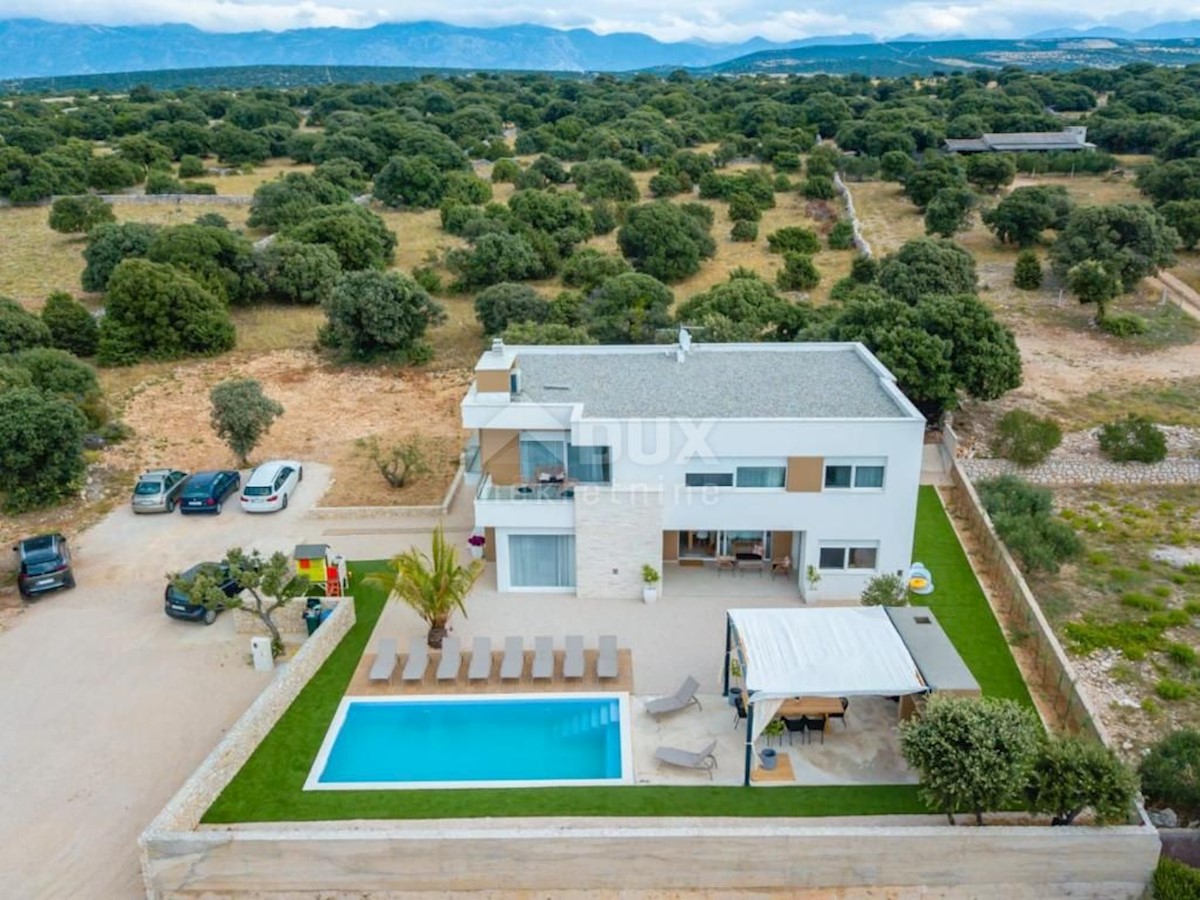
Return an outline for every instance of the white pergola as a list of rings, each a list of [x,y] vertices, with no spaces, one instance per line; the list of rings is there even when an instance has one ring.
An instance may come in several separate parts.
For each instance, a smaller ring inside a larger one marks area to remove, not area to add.
[[[780,609],[734,609],[727,612],[724,694],[729,694],[729,662],[735,653],[742,669],[747,710],[747,730],[744,783],[749,785],[754,742],[787,698],[803,697],[898,696],[928,692],[930,688],[884,607],[828,607]]]

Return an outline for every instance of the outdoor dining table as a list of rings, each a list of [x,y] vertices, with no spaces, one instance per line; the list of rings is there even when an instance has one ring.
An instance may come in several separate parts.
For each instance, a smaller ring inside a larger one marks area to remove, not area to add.
[[[784,701],[777,713],[780,718],[797,718],[801,716],[835,715],[843,712],[842,698],[834,697],[799,697]]]

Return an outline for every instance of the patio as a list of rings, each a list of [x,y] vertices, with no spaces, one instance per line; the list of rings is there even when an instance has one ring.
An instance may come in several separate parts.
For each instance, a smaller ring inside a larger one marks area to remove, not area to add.
[[[702,565],[668,562],[663,565],[662,598],[668,602],[673,598],[724,598],[734,605],[775,605],[772,600],[795,605],[803,602],[795,573],[786,576],[779,574],[772,577],[768,565],[758,570],[718,570],[715,563],[710,561]]]

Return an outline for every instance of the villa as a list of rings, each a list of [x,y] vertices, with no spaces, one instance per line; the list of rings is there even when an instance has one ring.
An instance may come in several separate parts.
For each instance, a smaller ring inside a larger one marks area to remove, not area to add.
[[[685,329],[676,345],[626,346],[505,346],[499,341],[481,355],[462,407],[463,425],[474,433],[475,530],[484,536],[499,592],[563,592],[591,600],[638,597],[644,565],[696,570],[698,577],[786,579],[799,601],[855,600],[873,575],[902,572],[910,566],[925,420],[898,388],[891,373],[860,343],[692,344]]]

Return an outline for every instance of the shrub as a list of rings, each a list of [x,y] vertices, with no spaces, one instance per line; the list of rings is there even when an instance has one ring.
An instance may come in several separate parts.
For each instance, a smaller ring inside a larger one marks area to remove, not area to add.
[[[115,215],[109,204],[96,195],[84,194],[85,195],[61,197],[54,201],[50,211],[48,224],[52,230],[62,233],[86,233],[99,224],[115,221]]]
[[[819,284],[820,274],[811,257],[803,253],[789,252],[784,255],[785,267],[777,273],[776,283],[781,290],[800,291],[810,290]]]
[[[756,222],[761,219],[762,210],[752,197],[743,193],[737,193],[730,198],[728,212],[730,219],[735,222],[742,221],[752,221]]]
[[[624,258],[589,247],[585,247],[576,251],[567,259],[562,268],[561,276],[564,284],[588,292],[595,289],[606,280],[629,271],[630,267]]]
[[[184,193],[184,185],[169,172],[153,171],[148,174],[145,183],[145,193],[151,195]]]
[[[857,284],[872,284],[877,280],[879,269],[878,261],[871,256],[859,255],[852,261],[850,276]]]
[[[897,574],[885,573],[872,577],[861,594],[861,603],[865,606],[903,606],[908,604],[909,600],[907,588],[903,578]]]
[[[503,158],[496,161],[493,167],[492,174],[492,183],[512,183],[520,174],[521,170],[517,161],[512,158]]]
[[[730,234],[731,241],[740,242],[753,242],[757,240],[758,234],[758,223],[754,221],[744,220],[739,220],[734,222]]]
[[[1200,896],[1200,871],[1165,855],[1160,857],[1153,878],[1153,900],[1194,900]]]
[[[1155,693],[1161,699],[1168,701],[1177,701],[1185,699],[1193,693],[1193,688],[1189,685],[1172,678],[1162,678],[1155,684]]]
[[[16,301],[5,297],[0,297],[0,354],[12,353],[27,348],[49,346],[52,342],[52,335],[50,330],[39,317],[28,311]]]
[[[369,359],[383,355],[401,357],[410,362],[428,359],[429,353],[423,341],[427,328],[445,320],[445,312],[413,279],[402,273],[368,271],[347,272],[340,278],[331,295],[323,304],[328,323],[321,331],[320,341],[352,358]]]
[[[261,383],[253,379],[230,379],[217,384],[210,393],[211,411],[210,421],[218,437],[225,442],[236,455],[240,467],[246,466],[248,456],[269,430],[271,425],[284,411],[283,405],[263,394]]]
[[[977,485],[981,500],[1001,538],[1026,571],[1057,571],[1061,563],[1078,556],[1083,551],[1082,543],[1069,524],[1052,517],[1052,496],[1049,490],[1035,487],[1017,476],[1006,475],[998,478],[982,481]]]
[[[52,346],[86,358],[95,354],[98,338],[98,324],[89,311],[77,300],[66,292],[54,292],[49,295],[41,312],[41,319],[50,332]]]
[[[180,158],[178,172],[179,178],[194,178],[203,176],[206,170],[202,160],[198,157],[193,155],[185,155]]]
[[[703,259],[711,257],[715,252],[715,244],[709,233],[709,225],[687,208],[663,201],[633,206],[627,211],[624,224],[618,231],[617,240],[622,252],[636,270],[665,283],[681,280],[697,272]]]
[[[852,223],[848,220],[842,219],[837,222],[830,231],[827,237],[828,247],[833,250],[848,250],[854,247],[854,232]]]
[[[1141,786],[1148,804],[1159,807],[1170,807],[1183,816],[1193,817],[1200,814],[1200,729],[1181,729],[1167,735],[1152,746],[1140,765]]]
[[[87,424],[84,414],[70,401],[31,387],[17,387],[0,392],[0,492],[3,499],[3,508],[10,513],[51,505],[74,492],[84,473],[83,438]]]
[[[157,226],[134,222],[101,224],[89,232],[83,255],[86,265],[81,276],[81,285],[85,291],[93,292],[104,291],[113,272],[124,259],[145,257],[158,230]]]
[[[1023,290],[1035,290],[1041,287],[1043,279],[1043,272],[1036,253],[1030,250],[1024,250],[1019,253],[1014,267],[1013,282],[1014,286]]]
[[[550,315],[550,303],[533,289],[525,285],[510,283],[501,283],[489,287],[478,294],[474,304],[477,317],[487,335],[498,335],[512,322],[546,322]]]
[[[552,322],[527,322],[511,322],[501,336],[507,345],[589,345],[597,343],[584,327]]]
[[[1145,319],[1138,315],[1130,313],[1116,313],[1107,315],[1098,321],[1100,328],[1109,334],[1117,337],[1124,338],[1142,335],[1148,331],[1148,325]]]
[[[801,253],[814,254],[820,251],[820,241],[816,233],[809,229],[797,226],[787,226],[767,235],[769,252],[776,253],[797,252]]]
[[[823,200],[830,200],[837,194],[832,178],[820,176],[808,176],[801,186],[801,192],[806,199]]]
[[[1136,461],[1146,463],[1155,463],[1165,459],[1167,452],[1165,435],[1153,422],[1142,416],[1131,414],[1124,419],[1105,424],[1100,428],[1098,439],[1101,452],[1111,460],[1119,462]]]
[[[1128,817],[1137,786],[1133,772],[1112,750],[1097,742],[1075,737],[1064,737],[1044,742],[1035,763],[1027,794],[1030,810],[1052,814],[1052,825],[1070,825],[1083,810],[1090,808],[1099,822],[1120,822]]]
[[[1061,429],[1054,420],[1037,416],[1027,411],[1018,409],[1006,413],[999,421],[992,447],[993,452],[998,456],[1024,466],[1034,466],[1045,460],[1052,451],[1060,445],[1062,438]]]
[[[256,261],[258,271],[274,301],[317,306],[329,297],[342,271],[337,254],[332,248],[321,244],[305,244],[279,237],[258,253]]]

